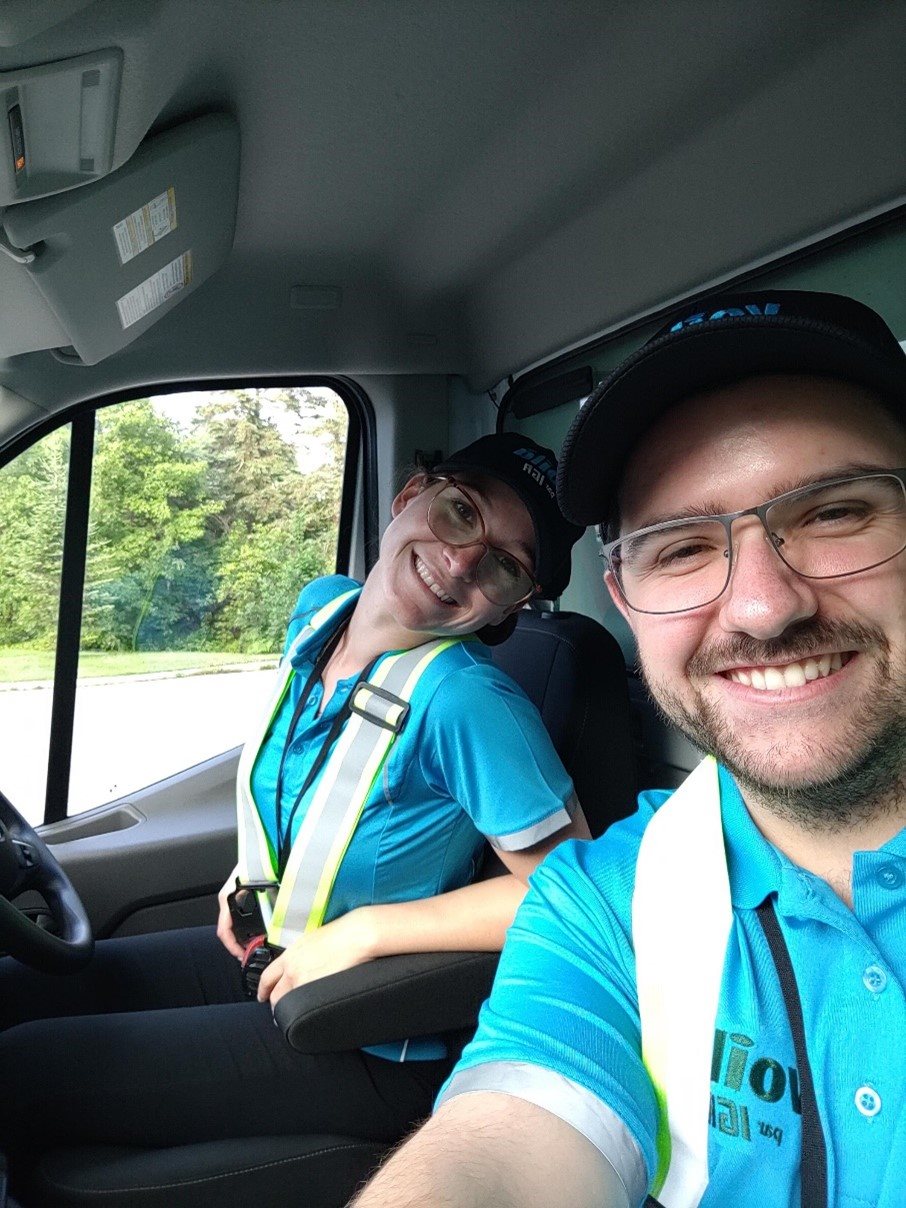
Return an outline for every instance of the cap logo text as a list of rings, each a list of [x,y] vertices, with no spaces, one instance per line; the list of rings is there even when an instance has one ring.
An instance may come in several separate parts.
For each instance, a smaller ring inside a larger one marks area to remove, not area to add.
[[[550,460],[544,455],[531,450],[522,448],[513,451],[515,457],[523,458],[523,472],[527,473],[537,482],[544,487],[550,497],[555,498],[556,471]]]
[[[677,332],[689,326],[704,322],[716,321],[724,318],[753,316],[758,317],[776,315],[780,310],[780,304],[769,302],[762,306],[750,302],[743,307],[730,307],[717,310],[711,313],[705,312],[699,312],[677,322],[669,329],[670,333]]]

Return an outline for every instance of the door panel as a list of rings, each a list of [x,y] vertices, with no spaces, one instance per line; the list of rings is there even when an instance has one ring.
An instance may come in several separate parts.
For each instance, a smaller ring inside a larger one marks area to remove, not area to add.
[[[109,805],[41,828],[39,832],[49,845],[81,895],[97,937],[216,922],[216,894],[236,862],[235,778],[240,749],[234,749]]]

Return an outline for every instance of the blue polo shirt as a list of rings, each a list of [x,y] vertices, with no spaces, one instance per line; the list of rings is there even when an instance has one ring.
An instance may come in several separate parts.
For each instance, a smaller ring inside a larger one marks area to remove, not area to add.
[[[391,748],[337,874],[325,918],[327,922],[359,906],[432,897],[471,883],[479,866],[486,837],[499,850],[523,850],[568,825],[576,807],[574,791],[538,713],[520,688],[491,662],[488,648],[471,637],[450,647],[431,663],[416,685],[405,727]],[[292,715],[321,647],[356,604],[357,591],[325,627],[305,632],[310,618],[329,601],[361,585],[340,575],[314,581],[301,592],[288,632],[286,645],[296,675],[253,765],[251,781],[253,799],[272,842],[276,834],[276,783]],[[311,765],[359,676],[341,680],[319,716],[323,692],[320,680],[315,684],[286,754],[283,782],[282,813],[284,826]],[[433,1042],[411,1043],[406,1055],[423,1058],[443,1056],[446,1048]],[[290,832],[296,836],[315,788],[314,784],[296,811]]]
[[[839,1208],[903,1208],[906,1191],[906,830],[877,851],[855,853],[852,882],[854,908],[850,911],[822,879],[794,865],[760,835],[729,773],[720,769],[721,801],[734,919],[728,946],[714,1039],[709,1144],[710,1183],[700,1207],[798,1208],[801,1129],[799,1074],[781,989],[755,909],[768,895],[776,895],[775,906],[797,978],[819,1111],[828,1145],[829,1202]],[[634,1203],[642,1201],[655,1169],[656,1104],[640,1055],[640,1030],[631,929],[631,906],[636,861],[644,827],[670,793],[641,793],[636,814],[591,843],[569,842],[556,849],[530,879],[531,888],[508,936],[492,995],[482,1010],[478,1032],[441,1093],[438,1104],[458,1094],[484,1090],[504,1091],[536,1103],[577,1127],[612,1162]]]

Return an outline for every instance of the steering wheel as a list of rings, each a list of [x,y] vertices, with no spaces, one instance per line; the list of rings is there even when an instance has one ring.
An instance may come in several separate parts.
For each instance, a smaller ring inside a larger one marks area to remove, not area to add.
[[[93,954],[94,941],[90,922],[76,890],[46,844],[7,799],[0,792],[0,949],[28,965],[51,973],[72,973],[85,965]],[[11,900],[27,890],[37,891],[46,901],[50,914],[60,930],[59,936],[43,928],[16,907]]]

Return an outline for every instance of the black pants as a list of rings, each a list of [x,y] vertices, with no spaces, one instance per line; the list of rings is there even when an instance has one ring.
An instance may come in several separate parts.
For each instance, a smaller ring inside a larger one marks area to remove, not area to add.
[[[392,1143],[430,1111],[433,1096],[449,1069],[450,1061],[396,1063],[356,1051],[309,1057],[292,1050],[274,1023],[270,1007],[242,997],[236,960],[223,949],[211,928],[196,928],[99,942],[89,968],[70,977],[55,977],[30,970],[7,958],[0,961],[0,1143],[9,1155],[13,1177],[26,1172],[40,1152],[62,1145],[104,1143],[158,1147],[253,1135],[330,1133]]]

